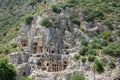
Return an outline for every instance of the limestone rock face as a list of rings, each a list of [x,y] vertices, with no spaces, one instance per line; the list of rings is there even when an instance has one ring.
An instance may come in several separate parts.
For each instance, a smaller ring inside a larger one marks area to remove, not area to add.
[[[31,25],[23,25],[20,30],[20,32],[18,38],[18,45],[24,49],[24,51],[23,52],[13,53],[9,55],[10,59],[10,62],[16,66],[18,70],[19,75],[22,76],[29,76],[33,78],[35,80],[70,80],[71,75],[75,73],[76,72],[81,73],[85,73],[86,75],[85,70],[86,70],[91,73],[89,64],[87,64],[85,68],[80,60],[77,64],[74,59],[73,60],[74,56],[78,51],[81,45],[80,43],[81,39],[85,39],[88,41],[92,41],[90,37],[85,33],[81,30],[81,28],[85,30],[85,32],[91,33],[94,32],[94,31],[100,33],[98,32],[103,31],[102,25],[99,23],[89,23],[84,20],[84,15],[82,12],[76,11],[72,8],[68,8],[68,7],[63,10],[62,11],[59,15],[54,13],[53,12],[48,10],[49,11],[45,12],[42,16],[35,16],[35,17]],[[45,19],[43,18],[50,18],[51,22],[52,21],[52,25],[48,28],[44,26],[40,25],[41,20]],[[78,13],[78,14],[74,16],[78,16],[78,20],[82,21],[80,25],[77,25],[70,20],[70,16],[68,15],[74,15],[74,13]],[[51,18],[55,18],[55,20],[53,22]]]
[[[29,54],[24,52],[20,52],[22,53],[12,53],[9,55],[9,59],[12,64],[17,65],[21,64],[25,62],[28,62]]]
[[[18,73],[20,76],[27,76],[31,74],[30,71],[31,71],[31,67],[30,64],[26,63],[22,63],[24,64],[21,64],[17,67]]]
[[[18,70],[20,76],[26,76],[30,75],[31,76],[36,80],[42,79],[43,78],[46,80],[70,80],[70,77],[72,73],[73,72],[67,73],[61,73],[61,71],[59,76],[53,75],[55,76],[48,75],[50,71],[51,72],[56,72],[60,71],[69,70],[75,69],[75,64],[72,63],[71,60],[74,57],[70,55],[72,55],[77,52],[79,47],[80,47],[80,41],[82,37],[89,39],[89,38],[86,34],[86,37],[84,37],[83,33],[79,28],[81,27],[77,25],[72,23],[69,19],[68,13],[74,14],[73,13],[74,9],[70,8],[66,8],[65,12],[59,14],[61,15],[57,16],[56,17],[56,19],[52,26],[51,26],[48,28],[45,27],[40,25],[41,20],[47,17],[49,18],[50,17],[50,14],[43,14],[42,16],[37,16],[35,19],[34,24],[31,24],[31,26],[23,25],[20,30],[20,33],[18,39],[18,45],[23,48],[24,48],[24,52],[11,54],[9,55],[10,57],[10,62],[16,66]],[[44,74],[43,73],[41,77],[40,75],[41,71],[45,71]],[[55,16],[57,14],[51,14],[53,16]],[[82,14],[78,15],[78,16],[82,17]],[[57,26],[59,27],[56,27]],[[47,75],[49,76],[46,76]]]
[[[65,73],[57,77],[57,80],[70,80],[72,73],[69,73],[65,74]]]

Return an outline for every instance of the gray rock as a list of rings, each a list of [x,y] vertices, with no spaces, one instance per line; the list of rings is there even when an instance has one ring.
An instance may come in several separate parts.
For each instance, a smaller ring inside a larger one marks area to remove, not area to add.
[[[17,66],[18,74],[22,76],[26,76],[30,75],[30,72],[31,68],[30,64],[26,63],[22,63],[24,64],[19,64],[21,65]]]

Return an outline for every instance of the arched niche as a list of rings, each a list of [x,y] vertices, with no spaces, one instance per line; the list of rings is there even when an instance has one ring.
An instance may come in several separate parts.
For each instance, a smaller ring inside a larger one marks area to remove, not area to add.
[[[41,62],[37,62],[37,65],[40,66],[41,66]]]
[[[25,41],[21,41],[22,48],[23,47],[27,47],[27,40],[23,40]]]
[[[56,52],[54,51],[53,49],[51,52],[52,54]]]
[[[44,52],[49,52],[49,50],[46,46],[46,48],[44,48]]]
[[[48,63],[45,65],[49,66],[51,64]]]
[[[39,52],[42,53],[43,51],[43,47],[39,47]]]
[[[50,47],[53,47],[54,46],[54,42],[52,41],[50,41]]]
[[[39,33],[39,28],[37,28],[35,32],[35,35],[36,37],[39,36],[40,32]]]
[[[36,42],[34,43],[33,44],[33,53],[37,53],[38,45],[38,43]]]
[[[26,76],[26,74],[27,73],[23,72],[23,76]]]
[[[68,65],[66,60],[65,62],[64,60],[63,65],[65,70],[67,66]]]
[[[69,47],[67,46],[64,47],[67,49],[69,49]]]

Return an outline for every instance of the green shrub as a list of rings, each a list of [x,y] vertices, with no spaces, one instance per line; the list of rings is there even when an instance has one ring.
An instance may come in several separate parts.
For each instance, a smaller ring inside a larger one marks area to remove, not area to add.
[[[46,26],[44,27],[48,28],[52,26],[52,21],[48,18],[44,18],[41,22],[40,24],[43,26]]]
[[[56,6],[57,5],[52,5],[52,11],[56,13],[60,13],[61,11],[60,7]]]
[[[116,57],[120,57],[120,47],[114,50],[115,54]]]
[[[55,16],[50,17],[51,20],[54,21],[57,19]]]
[[[75,18],[75,16],[71,14],[69,14],[69,17],[71,21]]]
[[[22,80],[32,80],[34,79],[28,78],[22,78]]]
[[[48,2],[45,0],[43,0],[43,3],[46,4]]]
[[[36,1],[32,1],[28,4],[31,5],[33,8],[35,6],[37,2]]]
[[[17,74],[17,73],[13,65],[9,64],[8,60],[4,59],[0,59],[0,79],[3,80],[16,80]]]
[[[71,76],[71,80],[85,80],[85,76],[82,74],[74,74]]]
[[[87,46],[88,45],[88,41],[84,40],[82,40],[81,43],[82,45]]]
[[[107,40],[111,37],[112,37],[112,36],[111,32],[104,32],[102,35],[103,38]]]
[[[24,51],[24,49],[22,48],[20,48],[20,51]]]
[[[4,50],[4,48],[2,47],[0,47],[0,54],[2,54]]]
[[[117,49],[119,46],[120,48],[120,46],[119,42],[116,43],[115,41],[114,43],[110,43],[107,47],[107,48],[111,48],[113,50]]]
[[[113,21],[109,19],[106,19],[106,21],[105,19],[103,23],[109,28],[107,29],[113,30],[115,28],[111,25],[113,25]]]
[[[78,61],[80,57],[80,55],[78,53],[74,55],[75,62],[76,61]]]
[[[10,53],[10,50],[8,48],[4,48],[3,53],[8,54]]]
[[[40,3],[44,0],[35,0]]]
[[[114,56],[114,51],[110,48],[105,48],[104,50],[103,48],[103,53],[109,55]]]
[[[107,46],[108,45],[108,41],[104,40],[102,41],[101,42],[102,47],[103,46]]]
[[[79,0],[68,0],[68,3],[75,4],[73,5],[78,5],[79,4]]]
[[[93,65],[94,69],[98,72],[100,73],[104,72],[103,62],[97,59],[96,59]]]
[[[74,4],[70,3],[62,3],[61,6],[64,10],[67,6],[68,7],[70,8],[76,6]]]
[[[73,23],[79,26],[80,26],[80,20],[76,18],[75,17],[74,15],[70,14],[69,13],[69,17],[72,22]]]
[[[86,62],[86,58],[85,57],[80,60],[84,63]]]
[[[16,43],[12,43],[10,46],[13,48],[16,48],[17,46],[17,44]]]
[[[96,56],[97,55],[97,51],[93,49],[89,49],[87,52],[87,54],[93,55]]]
[[[84,47],[80,48],[79,53],[79,54],[84,56],[85,54],[86,56],[86,52],[89,50],[87,49],[89,48]]]
[[[72,23],[76,24],[76,25],[80,26],[80,22],[79,19],[75,18],[73,20],[72,18]]]
[[[79,0],[69,0],[65,3],[62,3],[61,6],[64,10],[66,7],[72,8],[70,7],[74,7],[79,4]]]
[[[0,54],[4,53],[3,52],[3,50],[0,50]]]
[[[91,12],[90,13],[86,18],[85,17],[86,21],[90,22],[88,21],[94,21],[94,20],[96,17],[102,19],[103,20],[104,19],[104,15],[102,11],[100,10],[94,10]]]
[[[88,57],[88,61],[91,62],[95,62],[93,61],[97,58],[95,56],[91,55]]]
[[[110,42],[113,42],[113,38],[111,37],[110,37],[106,39]]]
[[[109,67],[112,69],[116,67],[116,66],[115,62],[112,61],[108,63]]]
[[[120,30],[115,33],[120,37]]]
[[[33,16],[28,16],[30,17],[27,17],[25,22],[27,26],[28,25],[32,25],[31,24],[33,20]]]
[[[97,43],[92,43],[91,46],[92,49],[102,49],[102,45]]]
[[[120,55],[120,46],[119,42],[117,43],[111,43],[105,48],[104,48],[102,52],[105,54],[112,56],[114,56],[119,57]]]

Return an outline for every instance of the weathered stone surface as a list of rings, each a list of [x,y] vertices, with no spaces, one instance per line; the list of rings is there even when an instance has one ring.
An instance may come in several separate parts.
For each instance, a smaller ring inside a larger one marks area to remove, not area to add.
[[[26,63],[22,63],[24,64],[19,64],[21,65],[17,66],[18,74],[22,76],[27,76],[31,74],[30,71],[31,71],[31,67],[30,64]]]
[[[20,33],[18,37],[18,45],[23,48],[24,48],[24,52],[17,53],[13,53],[9,55],[10,59],[10,62],[16,66],[18,70],[19,76],[29,76],[33,78],[35,79],[33,80],[70,80],[71,75],[75,73],[84,74],[86,78],[86,80],[94,80],[94,78],[97,80],[103,80],[107,77],[112,75],[112,73],[109,74],[104,76],[104,74],[103,74],[101,78],[98,73],[95,77],[94,73],[91,63],[88,62],[88,61],[84,64],[80,61],[74,61],[74,56],[77,52],[78,54],[79,47],[81,47],[81,45],[80,41],[83,39],[87,40],[90,44],[91,43],[94,41],[87,35],[89,34],[98,33],[100,34],[104,29],[102,25],[100,23],[96,22],[97,23],[91,22],[86,22],[84,19],[84,14],[81,12],[74,12],[76,11],[72,8],[68,8],[68,6],[65,10],[61,10],[63,11],[59,14],[53,13],[53,12],[49,10],[41,16],[35,16],[35,18],[34,20],[30,26],[23,25],[20,30]],[[42,19],[47,18],[55,17],[55,20],[53,21],[53,25],[48,28],[44,27],[46,26],[41,26],[40,23]],[[81,24],[79,25],[73,24],[71,20],[70,19],[70,14],[76,16],[78,16],[78,18],[81,22]],[[112,60],[110,57],[100,57],[99,59],[104,61],[106,62]],[[116,69],[119,70],[119,68]],[[118,74],[120,73],[115,73]]]
[[[9,59],[11,63],[17,65],[21,64],[25,62],[28,62],[29,54],[24,52],[18,53],[19,52],[15,53],[11,53],[9,56]]]

